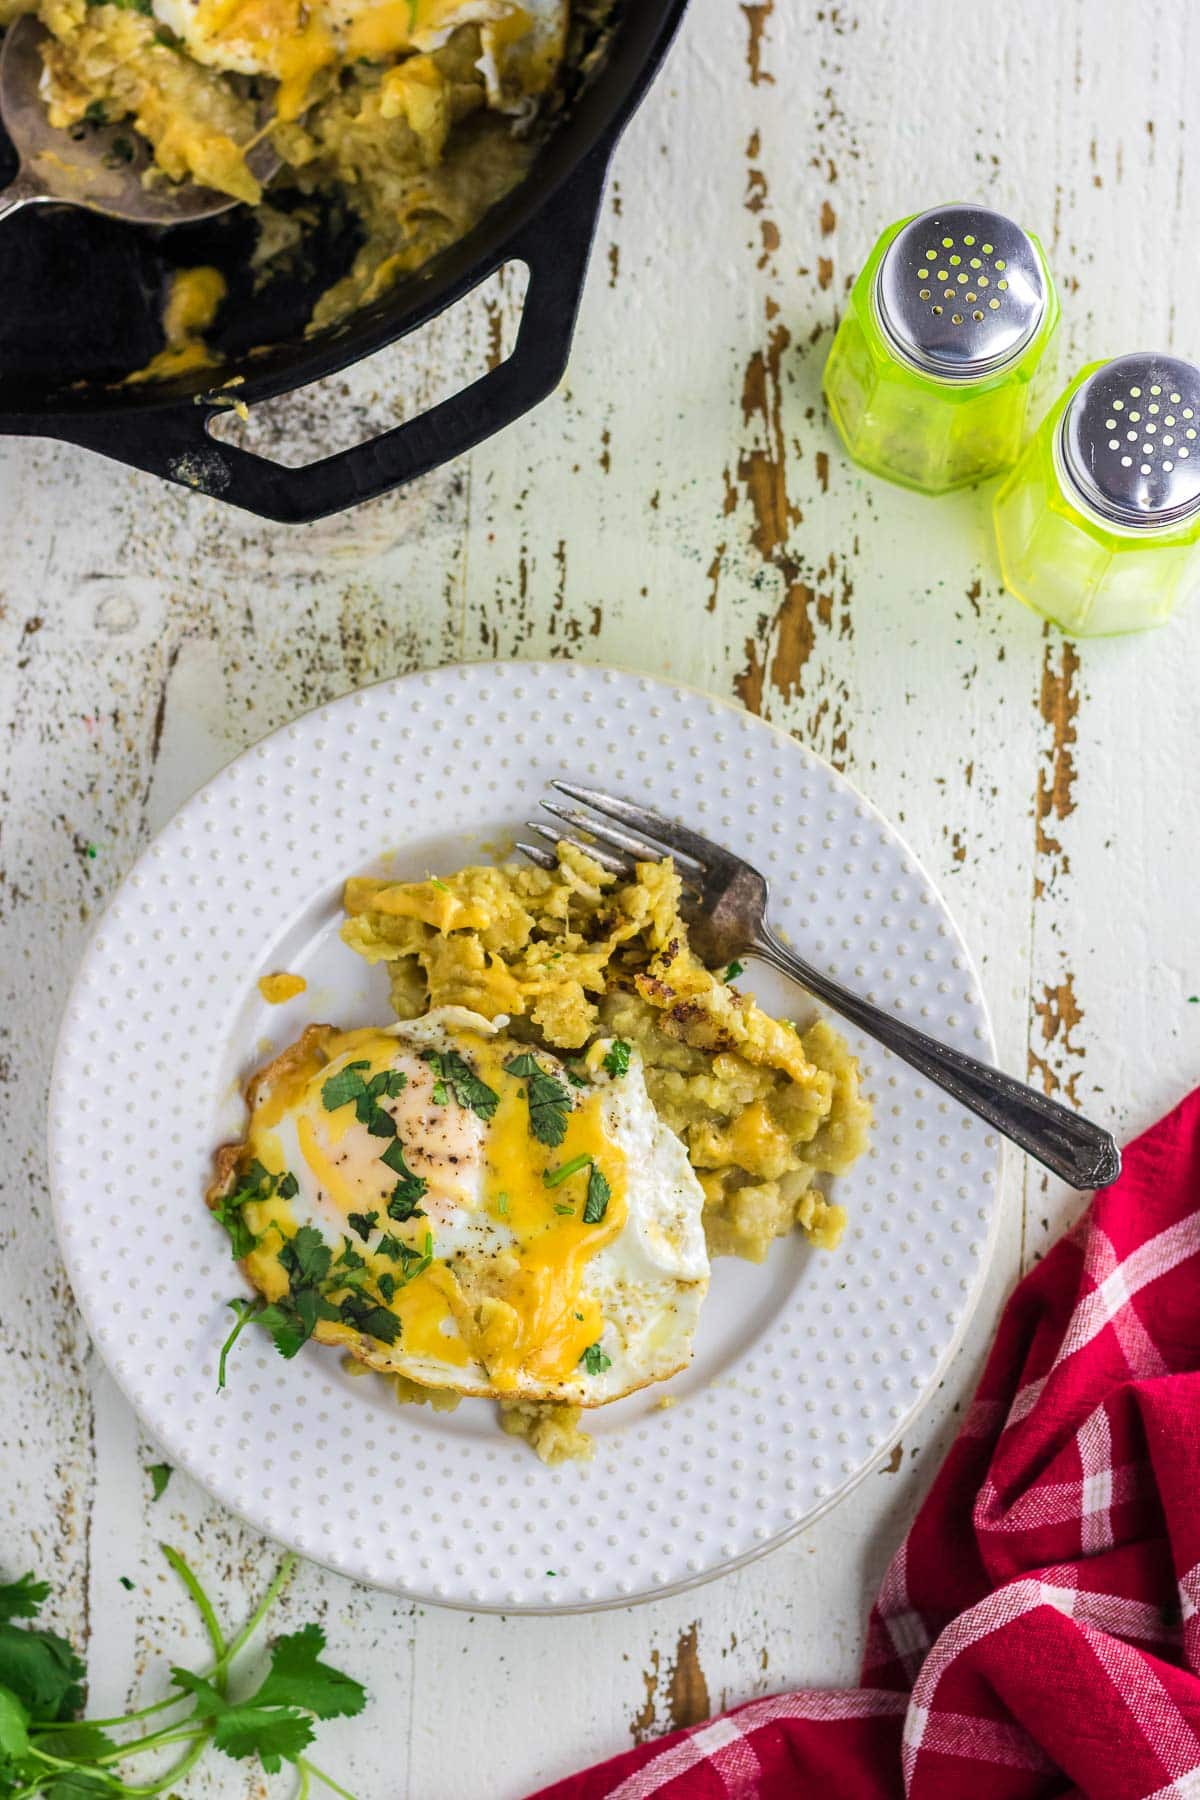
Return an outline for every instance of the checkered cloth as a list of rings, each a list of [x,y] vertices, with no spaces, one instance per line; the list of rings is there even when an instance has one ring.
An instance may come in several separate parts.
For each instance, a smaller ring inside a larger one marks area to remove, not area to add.
[[[870,1623],[860,1688],[766,1698],[634,1750],[544,1791],[538,1800],[781,1800],[799,1795],[871,1800],[906,1794],[917,1800],[1039,1800],[1081,1794],[1107,1800],[1200,1800],[1200,1090],[1128,1150],[1123,1176],[1017,1288],[1007,1305],[980,1388],[936,1482],[886,1575]]]

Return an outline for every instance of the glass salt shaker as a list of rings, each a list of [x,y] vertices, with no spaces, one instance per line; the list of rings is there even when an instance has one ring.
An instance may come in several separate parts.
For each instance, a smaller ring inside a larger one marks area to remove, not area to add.
[[[1073,635],[1088,636],[1129,632],[1165,622],[1182,596],[1200,582],[1200,368],[1163,354],[1139,353],[1087,366],[1070,384],[995,497],[994,519],[1005,584],[1017,597]]]
[[[940,493],[984,479],[1014,464],[1049,395],[1050,361],[1046,354],[1057,331],[1060,305],[1039,240],[997,212],[951,204],[901,221],[884,232],[855,283],[825,369],[824,386],[831,414],[850,455],[873,472],[928,494]]]

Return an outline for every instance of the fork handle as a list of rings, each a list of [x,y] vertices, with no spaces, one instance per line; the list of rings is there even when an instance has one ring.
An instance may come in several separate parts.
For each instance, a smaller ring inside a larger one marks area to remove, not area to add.
[[[987,1064],[942,1043],[825,976],[788,950],[768,931],[757,942],[755,951],[777,970],[802,986],[941,1088],[971,1112],[1002,1133],[1071,1186],[1078,1189],[1103,1188],[1115,1181],[1121,1170],[1120,1150],[1111,1134],[1042,1093]]]

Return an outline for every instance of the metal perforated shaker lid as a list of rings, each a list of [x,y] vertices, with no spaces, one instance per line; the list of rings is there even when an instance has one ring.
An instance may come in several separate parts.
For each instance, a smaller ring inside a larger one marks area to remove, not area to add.
[[[885,252],[876,276],[875,302],[879,323],[898,355],[922,373],[946,380],[966,382],[996,373],[1019,358],[1037,332],[1045,316],[1049,295],[1041,260],[1028,234],[1002,215],[980,208],[959,205],[938,208],[917,217],[901,230]]]
[[[1161,354],[1137,353],[1110,361],[1080,385],[1063,414],[1058,446],[1062,471],[1077,496],[1105,521],[1129,529],[1158,529],[1183,523],[1200,513],[1200,369],[1186,361]]]

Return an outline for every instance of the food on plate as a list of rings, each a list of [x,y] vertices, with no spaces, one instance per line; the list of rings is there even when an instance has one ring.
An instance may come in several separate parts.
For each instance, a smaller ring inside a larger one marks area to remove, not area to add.
[[[533,154],[533,121],[554,87],[568,44],[569,0],[0,0],[0,23],[34,10],[48,30],[43,89],[52,124],[77,130],[125,119],[150,145],[154,161],[148,180],[195,180],[262,210],[259,262],[295,250],[307,202],[335,196],[348,208],[360,244],[347,271],[318,302],[311,323],[326,326],[380,295],[399,277],[460,236],[521,177]],[[246,154],[267,133],[284,164],[267,203]],[[262,122],[266,97],[273,96],[273,119]],[[579,0],[583,16],[596,12],[595,0]]]
[[[579,1413],[672,1375],[687,1364],[714,1253],[762,1260],[773,1238],[797,1229],[821,1248],[835,1246],[846,1217],[817,1179],[847,1169],[864,1148],[871,1114],[845,1043],[824,1020],[804,1030],[771,1017],[735,984],[741,969],[707,970],[690,949],[671,861],[640,863],[631,879],[618,881],[576,846],[563,842],[555,869],[483,866],[414,882],[355,877],[346,882],[343,939],[369,962],[386,964],[397,1022],[348,1032],[318,1023],[249,1081],[246,1134],[219,1151],[208,1197],[257,1296],[233,1303],[240,1329],[255,1319],[288,1356],[312,1336],[391,1378],[398,1399],[452,1407],[463,1394],[499,1399],[505,1431],[525,1437],[547,1462],[590,1453]]]
[[[507,1016],[511,1032],[564,1054],[577,1053],[602,1034],[640,1054],[651,1099],[660,1118],[682,1138],[703,1187],[709,1252],[762,1260],[774,1238],[797,1229],[826,1249],[835,1246],[845,1223],[844,1208],[826,1198],[815,1177],[847,1171],[866,1146],[871,1109],[860,1092],[857,1064],[836,1029],[820,1019],[803,1031],[769,1016],[737,984],[741,969],[707,970],[691,951],[680,909],[680,881],[670,861],[638,864],[635,880],[618,881],[583,851],[563,841],[555,872],[520,866],[480,866],[416,884],[353,878],[346,885],[344,939],[370,962],[387,964],[393,1008],[400,1018],[417,1018],[431,1007],[462,1004],[488,1018]]]
[[[345,1032],[316,1024],[253,1079],[245,1139],[220,1151],[211,1201],[262,1303],[257,1316],[285,1353],[309,1336],[340,1345],[368,1366],[428,1387],[467,1394],[600,1405],[685,1367],[708,1276],[700,1188],[679,1139],[654,1115],[636,1059],[618,1077],[605,1069],[603,1043],[577,1068],[511,1039],[484,1018],[458,1007],[441,1007],[412,1023]]]

